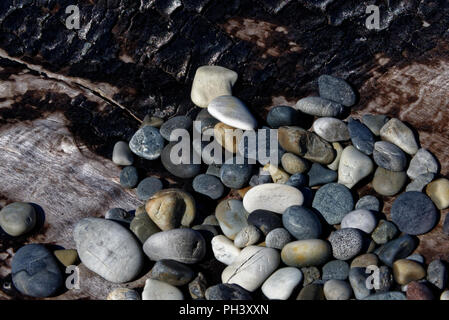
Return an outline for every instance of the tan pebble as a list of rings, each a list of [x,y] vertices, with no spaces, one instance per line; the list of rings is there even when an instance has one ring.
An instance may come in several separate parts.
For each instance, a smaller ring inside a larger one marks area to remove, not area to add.
[[[323,264],[329,260],[332,256],[332,251],[331,247],[329,243],[323,240],[319,239],[310,239],[306,240],[302,240],[294,241],[289,243],[284,246],[281,252],[281,256],[282,260],[286,265],[291,266],[297,267],[318,266]]]
[[[262,169],[269,172],[274,183],[276,183],[285,184],[288,180],[290,176],[283,170],[273,165],[268,163]]]
[[[79,262],[77,250],[73,249],[66,249],[64,250],[56,250],[55,249],[54,254],[59,261],[65,266],[75,265]]]
[[[426,272],[424,268],[417,262],[411,260],[405,259],[401,259],[394,262],[393,267],[393,272],[394,278],[397,283],[401,285],[405,285],[413,281],[420,280],[426,276]]]
[[[220,122],[215,125],[214,130],[214,136],[216,140],[223,148],[232,153],[237,153],[237,147],[244,132],[240,129],[237,129],[221,122]]]
[[[281,162],[283,168],[286,172],[290,174],[303,173],[307,171],[309,167],[307,162],[303,159],[296,155],[292,153],[287,152],[282,155]]]
[[[108,294],[107,299],[108,300],[140,300],[140,296],[139,295],[136,291],[128,288],[116,288]]]
[[[365,268],[371,265],[373,265],[377,266],[378,264],[378,259],[376,255],[375,254],[367,253],[369,254],[364,254],[357,257],[353,260],[350,266],[351,268],[358,267]]]
[[[427,185],[426,192],[429,197],[430,197],[437,207],[439,210],[445,209],[449,207],[449,180],[445,178],[440,178],[436,180]]]

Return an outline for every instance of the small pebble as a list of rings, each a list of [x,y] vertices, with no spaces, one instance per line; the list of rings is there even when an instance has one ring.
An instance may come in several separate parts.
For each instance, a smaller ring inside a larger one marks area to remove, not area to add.
[[[365,254],[355,257],[351,263],[350,267],[353,268],[359,267],[360,268],[366,268],[369,266],[377,266],[379,262],[378,258],[375,254],[369,253]]]
[[[440,299],[441,300],[449,300],[449,290],[446,290],[441,294]]]
[[[320,270],[316,267],[312,266],[310,267],[303,267],[300,269],[303,274],[304,278],[303,285],[304,287],[315,282],[320,280],[321,279],[321,275]]]
[[[290,234],[286,229],[282,228],[278,228],[271,230],[266,236],[265,241],[266,247],[271,248],[282,250],[282,249],[287,243],[291,242],[292,238]]]
[[[192,269],[188,266],[173,260],[163,259],[156,262],[151,270],[150,278],[164,282],[170,284],[174,286],[182,286],[190,282],[194,278],[194,273]]]
[[[176,287],[167,283],[157,280],[150,278],[146,280],[143,292],[142,293],[142,300],[184,300],[182,292]]]
[[[128,166],[123,168],[120,174],[120,185],[124,188],[130,189],[136,187],[138,183],[138,172],[136,168],[132,166]]]
[[[333,260],[328,262],[323,266],[322,271],[322,278],[324,281],[333,280],[331,279],[338,280],[345,280],[348,278],[349,274],[349,270],[350,268],[347,262],[340,260]]]
[[[220,178],[220,171],[221,165],[214,164],[210,164],[207,169],[206,174],[214,176],[218,178]]]
[[[299,115],[298,111],[291,107],[287,106],[275,106],[269,110],[266,121],[268,125],[272,128],[276,129],[282,126],[287,126],[296,125],[299,119]]]
[[[349,188],[351,188],[364,178],[368,176],[374,169],[373,162],[370,157],[354,148],[353,146],[347,146],[342,152],[339,164],[338,171],[338,183],[342,184]]]
[[[130,224],[130,229],[140,241],[142,244],[153,234],[161,231],[159,227],[153,222],[146,212],[145,212],[141,214],[136,214]]]
[[[371,294],[371,289],[367,288],[366,282],[369,275],[366,271],[365,268],[351,268],[349,274],[349,281],[353,291],[354,295],[357,300],[361,300],[367,297]]]
[[[253,225],[248,225],[240,230],[240,231],[236,236],[234,240],[234,245],[238,248],[242,248],[251,245],[255,244],[259,241],[261,237],[261,233],[258,228],[257,228]]]
[[[422,264],[426,263],[425,262],[425,260],[423,256],[419,254],[415,253],[417,254],[413,254],[405,258]]]
[[[181,115],[182,116],[176,116],[172,118],[171,118],[162,124],[159,131],[161,135],[165,140],[170,141],[177,141],[178,136],[174,135],[173,139],[171,139],[171,135],[173,131],[177,129],[181,129],[189,131],[191,129],[192,125],[192,120],[190,117]]]
[[[226,237],[222,235],[218,235],[213,238],[211,242],[212,246],[212,250],[216,259],[221,262],[227,265],[230,265],[235,262],[241,251],[238,247],[235,246],[233,242]]]
[[[239,189],[243,187],[248,184],[249,180],[251,177],[252,170],[252,166],[248,164],[240,164],[230,163],[228,164],[226,163],[221,166],[220,171],[220,178],[222,183],[227,187],[234,189]]]
[[[318,266],[328,262],[332,255],[332,249],[328,242],[320,239],[309,239],[307,240],[300,240],[291,242],[284,246],[282,250],[281,255],[282,260],[286,265],[290,266],[299,267]]]
[[[121,208],[112,208],[107,211],[105,215],[105,219],[112,220],[129,225],[133,219],[134,218],[134,214],[132,214]]]
[[[348,124],[348,128],[350,136],[353,146],[363,153],[370,156],[373,152],[375,140],[374,136],[370,130],[363,124],[358,120],[349,117]]]
[[[238,148],[237,147],[239,143],[241,136],[243,133],[242,131],[233,127],[227,125],[219,121],[214,127],[214,136],[216,141],[226,150],[231,153],[236,153]]]
[[[225,236],[232,240],[234,240],[236,236],[242,229],[248,225],[248,212],[244,209],[242,201],[233,199],[227,199],[220,202],[217,206],[215,211],[215,215],[219,223],[221,229]]]
[[[389,117],[385,115],[379,115],[365,114],[362,116],[362,120],[363,124],[367,126],[371,131],[374,135],[379,136],[381,128],[383,127],[385,123],[389,121]]]
[[[416,248],[418,246],[418,242],[416,238],[406,234],[396,239],[390,241],[385,244],[375,251],[376,254],[383,263],[390,267],[392,267],[394,261],[399,259],[403,259],[410,255]]]
[[[267,183],[271,183],[273,182],[271,176],[268,172],[264,171],[252,176],[249,182],[250,187],[251,186],[254,186],[263,184]],[[262,171],[262,168],[261,169]]]
[[[428,174],[423,174],[418,176],[411,182],[406,186],[406,191],[415,191],[422,192],[425,186],[429,184],[435,177],[435,173],[426,173]]]
[[[139,128],[141,128],[148,125],[156,128],[160,128],[164,121],[160,118],[159,117],[151,116],[147,114],[144,118]]]
[[[386,292],[390,290],[394,283],[393,275],[391,269],[387,266],[380,266],[379,271],[379,281],[377,285],[375,288],[376,292],[380,293],[382,292]]]
[[[79,260],[78,254],[76,250],[74,249],[65,249],[61,250],[56,250],[53,252],[55,256],[63,265],[67,267],[69,266],[78,264]]]
[[[326,300],[349,300],[352,295],[352,289],[349,283],[348,282],[336,279],[331,279],[324,284],[324,288],[323,289]]]
[[[375,172],[374,177],[372,183],[373,188],[378,194],[386,196],[392,196],[398,193],[403,187],[407,181],[407,177],[405,171],[397,171],[399,172],[387,170],[381,167],[378,167]]]
[[[160,133],[158,129],[151,126],[144,126],[135,133],[131,139],[129,143],[129,147],[132,152],[142,158],[149,160],[153,160],[159,158],[161,154],[162,150],[164,146],[164,140]]]
[[[445,209],[449,207],[449,180],[445,178],[440,178],[434,181],[433,181],[427,185],[426,190],[427,195],[430,197],[437,207],[437,208],[441,210]]]
[[[349,131],[347,125],[341,120],[334,118],[328,117],[319,118],[315,120],[312,126],[314,132],[319,136],[325,140],[329,142],[345,141],[350,139]]]
[[[418,149],[418,145],[415,139],[415,137],[411,129],[398,119],[396,118],[392,118],[381,128],[380,133],[382,140],[390,142],[394,144],[400,148],[405,152],[411,155],[417,154]]]
[[[209,287],[205,292],[205,296],[207,300],[253,300],[249,292],[238,285],[234,284],[227,284],[223,283],[219,284]]]
[[[145,200],[147,200],[157,192],[161,190],[163,187],[162,183],[159,179],[152,177],[147,177],[140,182],[137,187],[136,193],[139,200],[147,201]]]
[[[438,259],[436,259],[431,262],[428,266],[427,271],[427,280],[436,287],[441,290],[443,290],[446,288],[448,281],[448,273],[446,264],[442,261]]]
[[[205,299],[206,297],[205,293],[206,293],[207,286],[207,282],[203,274],[204,273],[199,272],[197,276],[193,281],[188,284],[189,292],[191,296],[194,300],[199,299]]]
[[[179,158],[175,156],[176,152],[172,158],[172,152],[173,148],[177,147],[178,142],[171,142],[162,149],[161,156],[161,161],[165,169],[173,175],[179,178],[186,179],[192,178],[199,174],[201,170],[201,164],[199,164],[194,162],[193,150],[194,149],[190,148],[190,157],[187,157],[184,159],[189,161],[186,164],[178,153]],[[176,163],[177,160],[181,163]]]
[[[310,169],[307,173],[308,178],[310,187],[321,185],[333,182],[337,180],[337,176],[338,176],[336,172],[330,169],[328,169],[317,163],[313,163]]]
[[[210,215],[208,216],[204,219],[202,224],[205,225],[219,226],[219,223],[215,215]]]
[[[364,209],[359,209],[350,212],[344,216],[341,222],[341,228],[355,228],[365,232],[365,233],[370,234],[376,228],[377,224],[377,220],[371,211]]]
[[[364,209],[379,212],[380,210],[381,205],[379,200],[374,196],[370,195],[368,195],[361,197],[357,202],[354,209]]]
[[[405,285],[413,281],[422,279],[426,276],[426,272],[420,263],[411,260],[405,259],[400,259],[395,261],[393,265],[393,272],[394,278],[397,283],[401,285]]]
[[[407,172],[407,174],[412,180],[423,174],[431,173],[436,174],[438,173],[438,163],[434,156],[427,150],[421,147],[413,157],[410,162]]]
[[[434,295],[429,287],[424,283],[414,281],[410,283],[407,286],[406,294],[407,300],[433,300],[435,299]]]
[[[282,216],[282,220],[284,228],[288,230],[290,234],[298,240],[312,239],[316,239],[320,237],[322,230],[321,223],[319,219],[315,213],[311,210],[305,207],[301,206],[291,206],[284,212]]]
[[[353,209],[354,203],[352,195],[349,189],[343,185],[338,183],[331,183],[323,186],[317,191],[313,200],[312,207],[319,211],[327,222],[332,225],[341,223],[343,217]]]
[[[356,94],[350,85],[344,80],[340,78],[335,77],[328,75],[321,75],[318,79],[318,85],[320,97],[333,101],[340,103],[345,106],[350,107],[356,103],[357,98]]]
[[[194,178],[193,183],[192,181],[193,189],[197,192],[205,195],[210,198],[215,200],[219,198],[223,195],[224,191],[224,187],[220,180],[216,177],[210,175],[204,174],[200,174]]]
[[[118,165],[127,166],[132,165],[134,160],[133,155],[129,147],[128,143],[127,143],[123,141],[118,141],[114,146],[113,150],[112,159],[113,162]]]
[[[277,270],[263,283],[262,288],[262,292],[268,299],[273,300],[287,300],[291,295],[293,291],[303,279],[303,275],[299,269],[292,267],[285,267]]]
[[[332,247],[332,251],[334,258],[341,260],[347,260],[351,259],[356,256],[362,251],[364,242],[364,238],[362,232],[358,229],[351,228],[342,229],[333,231],[329,237],[329,241]]]
[[[337,117],[342,114],[344,110],[344,106],[339,103],[335,102],[319,97],[306,97],[298,100],[294,108],[306,114],[321,117]]]
[[[263,167],[263,170],[267,171],[270,173],[272,180],[274,183],[285,184],[288,180],[290,176],[283,170],[269,163]]]
[[[396,226],[391,222],[386,220],[380,220],[380,221],[376,228],[371,235],[373,240],[378,244],[384,244],[388,242],[394,238],[398,232],[398,230]]]
[[[252,130],[257,127],[257,122],[243,102],[237,98],[231,95],[223,95],[215,98],[208,104],[208,110],[211,115],[218,120],[232,127],[244,130]]]
[[[336,142],[333,142],[332,145],[335,151],[336,156],[333,162],[327,165],[328,168],[332,170],[337,171],[339,166],[340,161],[343,150],[343,148],[340,143]]]
[[[304,174],[300,173],[296,173],[298,174],[293,174],[286,183],[286,185],[292,186],[301,190],[304,187],[308,185],[308,176]]]
[[[276,166],[281,158],[285,151],[279,146],[277,130],[269,129],[268,127],[264,127],[255,131],[245,131],[244,135],[240,139],[238,145],[238,155],[248,159],[248,163],[255,164],[257,160],[260,164],[264,165],[270,162],[275,162]]]
[[[116,288],[109,293],[106,299],[109,300],[140,300],[140,298],[139,294],[135,290],[127,288]]]
[[[379,166],[385,169],[392,171],[405,171],[407,164],[407,159],[405,154],[400,148],[393,144],[389,142],[383,141],[379,141],[374,144],[373,158],[375,163]]]
[[[310,284],[303,287],[297,297],[296,300],[325,300],[324,292],[323,289],[323,285],[319,284]]]
[[[36,213],[32,205],[28,203],[22,202],[15,202],[7,205],[0,210],[0,227],[9,235],[15,237],[22,235],[30,231],[35,227],[36,223]]]

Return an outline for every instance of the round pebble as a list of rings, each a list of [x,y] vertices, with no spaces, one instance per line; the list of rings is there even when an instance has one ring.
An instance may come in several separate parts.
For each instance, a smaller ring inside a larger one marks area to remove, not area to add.
[[[193,189],[197,192],[205,195],[212,199],[216,200],[222,196],[224,192],[224,187],[220,180],[213,176],[206,174],[202,174],[195,177],[192,183]]]
[[[271,300],[287,300],[291,295],[293,291],[302,280],[303,276],[300,270],[296,268],[292,267],[285,267],[277,270],[263,283],[262,287],[262,291],[267,298]]]
[[[381,207],[380,201],[374,196],[370,195],[368,195],[361,197],[357,202],[354,209],[364,209],[373,211],[377,212],[380,211]]]
[[[174,286],[182,286],[190,282],[194,278],[194,274],[193,270],[189,267],[179,262],[173,260],[163,259],[156,262],[151,270],[150,278],[164,282],[170,284]]]
[[[359,254],[363,248],[364,240],[362,232],[360,230],[352,228],[347,228],[334,231],[329,237],[329,242],[331,243],[333,255],[336,259],[343,260],[347,260],[351,259]]]
[[[334,279],[339,280],[345,280],[348,278],[349,272],[349,266],[347,262],[340,260],[333,260],[328,262],[323,266],[322,271],[322,278],[325,282],[326,281]]]
[[[252,245],[257,243],[261,237],[261,233],[258,228],[257,228],[253,225],[248,225],[240,230],[240,231],[236,236],[234,240],[234,245],[239,248],[242,248],[247,246]]]
[[[326,300],[349,300],[352,295],[352,289],[349,283],[348,282],[336,279],[331,279],[324,284],[323,291],[326,298]]]
[[[161,155],[161,161],[165,169],[175,176],[179,178],[188,179],[193,177],[199,174],[201,170],[201,164],[197,163],[194,163],[193,150],[194,149],[190,148],[190,156],[184,156],[180,150],[177,154],[177,142],[172,142],[163,148]],[[184,157],[186,158],[184,162]]]
[[[132,166],[128,166],[124,168],[123,168],[120,174],[120,185],[125,188],[130,189],[135,187],[138,183],[138,172],[136,168]]]
[[[440,178],[428,184],[426,188],[426,194],[430,197],[437,207],[437,208],[441,210],[445,209],[449,207],[449,180],[445,178]]]
[[[350,85],[344,80],[340,78],[335,77],[328,75],[321,75],[318,79],[318,85],[320,97],[333,101],[340,103],[345,106],[349,107],[355,104],[357,98],[356,94]]]
[[[434,294],[433,294],[431,289],[424,283],[414,281],[410,283],[407,286],[406,294],[407,300],[434,300]]]
[[[286,229],[282,228],[278,228],[271,230],[266,236],[265,241],[266,247],[278,249],[282,250],[282,249],[287,243],[291,242],[292,238],[290,234]]]
[[[189,116],[176,116],[172,118],[171,118],[162,124],[160,128],[160,133],[162,137],[168,141],[177,141],[178,136],[174,136],[173,139],[170,138],[173,131],[177,129],[181,129],[189,131],[192,126],[192,120]]]
[[[389,142],[383,141],[379,141],[374,144],[373,158],[376,164],[381,167],[388,170],[393,171],[404,171],[407,165],[407,159],[405,154],[400,148],[393,144]]]
[[[302,173],[306,172],[308,169],[308,163],[303,159],[297,156],[292,153],[287,152],[282,155],[281,162],[282,166],[286,172],[293,175],[295,174]]]
[[[225,236],[232,240],[234,240],[236,236],[242,229],[248,225],[247,218],[248,214],[244,208],[242,201],[233,199],[227,199],[220,202],[217,206],[215,211],[215,215],[219,223],[221,229]]]
[[[160,133],[158,129],[151,126],[144,126],[135,133],[131,139],[129,143],[129,147],[132,152],[142,158],[149,160],[153,160],[159,158],[160,155],[164,146],[164,140]]]
[[[343,217],[353,209],[354,205],[354,201],[351,193],[349,189],[341,184],[335,183],[331,183],[325,185],[318,189],[315,196],[313,200],[312,207],[319,211],[327,222],[332,225],[341,223]]]
[[[159,179],[152,177],[147,177],[140,182],[137,187],[136,193],[139,200],[147,201],[145,200],[147,200],[157,192],[161,190],[163,187],[162,183]]]
[[[221,262],[227,265],[230,265],[235,262],[239,255],[241,251],[238,247],[235,246],[233,242],[226,237],[222,235],[218,235],[213,238],[211,242],[212,246],[212,250],[216,259]]]
[[[164,282],[150,278],[146,280],[143,292],[142,293],[142,300],[183,300],[184,298],[182,292],[176,287],[165,282]]]
[[[140,296],[139,295],[135,290],[127,288],[116,288],[109,293],[107,297],[107,300],[140,300]]]
[[[123,141],[118,141],[114,146],[113,150],[112,159],[113,162],[118,165],[127,166],[132,165],[134,160],[133,155],[129,147],[128,143],[127,143]]]
[[[350,212],[344,216],[341,222],[341,228],[353,228],[358,229],[365,232],[365,233],[369,234],[376,228],[377,224],[377,219],[371,211],[364,209],[359,209]]]
[[[26,233],[32,230],[36,224],[36,214],[34,209],[32,205],[28,203],[22,202],[15,202],[5,206],[0,212],[0,226],[5,232],[11,236],[15,237]]]
[[[407,177],[405,171],[392,171],[385,169],[381,167],[378,167],[375,172],[374,177],[372,183],[373,188],[378,194],[386,196],[392,196],[398,193],[403,187],[407,181]]]
[[[291,107],[287,106],[275,106],[269,110],[266,121],[270,127],[276,129],[282,126],[286,126],[295,125],[298,121],[299,116],[298,111]]]
[[[282,220],[284,228],[288,230],[290,234],[298,240],[312,239],[316,239],[320,237],[322,230],[321,224],[319,219],[313,211],[305,207],[301,206],[291,206],[286,210],[282,216]]]
[[[350,139],[350,137],[347,125],[341,120],[334,118],[328,117],[319,118],[315,120],[312,126],[314,132],[319,136],[329,142],[345,141]]]
[[[248,164],[235,164],[234,160],[233,163],[226,163],[221,166],[220,171],[220,178],[222,183],[227,187],[234,189],[239,189],[243,187],[248,184],[249,180],[251,177],[252,170],[252,166]]]
[[[349,188],[351,188],[364,178],[368,176],[374,169],[373,163],[370,157],[354,148],[353,146],[347,146],[342,152],[339,164],[338,171],[338,183],[342,184]]]
[[[318,266],[323,264],[327,262],[330,258],[332,254],[332,249],[328,242],[320,239],[310,239],[306,240],[300,240],[289,243],[283,247],[281,254],[282,261],[287,265],[297,267]]]

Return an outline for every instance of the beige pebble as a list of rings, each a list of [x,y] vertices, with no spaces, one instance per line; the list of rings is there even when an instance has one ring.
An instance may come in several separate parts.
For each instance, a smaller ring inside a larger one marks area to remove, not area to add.
[[[449,180],[445,178],[441,178],[434,181],[427,185],[426,190],[427,195],[430,197],[437,207],[439,210],[445,209],[449,207]]]
[[[331,247],[329,243],[323,240],[319,239],[310,239],[306,240],[302,240],[294,241],[289,243],[284,246],[281,252],[281,256],[282,260],[286,265],[291,266],[297,267],[318,266],[323,264],[329,260],[332,256],[332,251]]]
[[[340,160],[343,150],[343,148],[340,143],[336,142],[333,142],[332,145],[336,153],[336,156],[333,162],[326,166],[330,169],[335,171],[339,169],[338,168]]]
[[[79,260],[77,251],[74,249],[66,249],[64,250],[56,250],[55,249],[54,254],[59,261],[65,266],[75,265],[77,264]]]
[[[426,272],[420,263],[411,260],[405,259],[401,259],[394,262],[393,267],[393,272],[394,278],[397,283],[401,285],[405,285],[413,281],[416,281],[422,279],[426,276]]]
[[[237,153],[237,147],[241,139],[243,132],[241,129],[237,129],[221,122],[220,122],[215,125],[214,130],[214,136],[216,140],[223,148],[232,153]]]
[[[351,268],[358,267],[365,268],[371,265],[373,265],[377,266],[378,264],[378,258],[375,254],[369,253],[368,254],[364,254],[357,257],[353,259],[350,266]]]
[[[269,163],[263,167],[263,171],[264,170],[269,172],[274,183],[285,184],[288,180],[290,176],[283,170]]]
[[[282,155],[281,162],[283,168],[287,173],[291,174],[302,173],[306,172],[309,168],[307,161],[306,161],[300,157],[295,155],[292,153],[287,152]]]

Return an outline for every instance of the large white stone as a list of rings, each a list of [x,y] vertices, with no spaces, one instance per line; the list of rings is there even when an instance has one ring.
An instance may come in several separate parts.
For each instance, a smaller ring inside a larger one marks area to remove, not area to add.
[[[302,281],[303,277],[302,272],[298,269],[294,267],[286,267],[277,270],[266,280],[262,286],[262,291],[266,297],[272,300],[287,300],[290,296],[297,285]]]
[[[355,147],[351,146],[347,146],[343,151],[340,160],[338,170],[338,183],[345,185],[346,187],[351,188],[361,180],[369,175],[373,171],[374,167],[373,162],[370,157],[356,149]]]
[[[233,96],[229,95],[224,95],[215,98],[209,103],[208,108],[209,113],[215,118],[223,123],[235,128],[245,130],[252,130],[257,127],[257,122],[243,102],[237,98]]]
[[[344,216],[341,222],[341,228],[355,228],[363,231],[369,234],[374,230],[377,225],[377,219],[371,211],[364,209],[359,209],[350,212]]]
[[[216,259],[224,264],[229,265],[233,263],[237,258],[240,254],[241,250],[235,246],[233,242],[223,235],[218,235],[211,239],[213,240],[211,242],[213,252]]]
[[[405,152],[411,155],[417,154],[418,149],[418,145],[416,141],[415,137],[411,129],[398,119],[396,118],[392,118],[382,127],[380,131],[380,135],[382,140],[390,142],[394,144],[400,148]]]
[[[158,280],[152,279],[147,279],[145,283],[144,289],[142,293],[142,300],[183,300],[183,294],[179,289],[174,286],[164,282]]]

